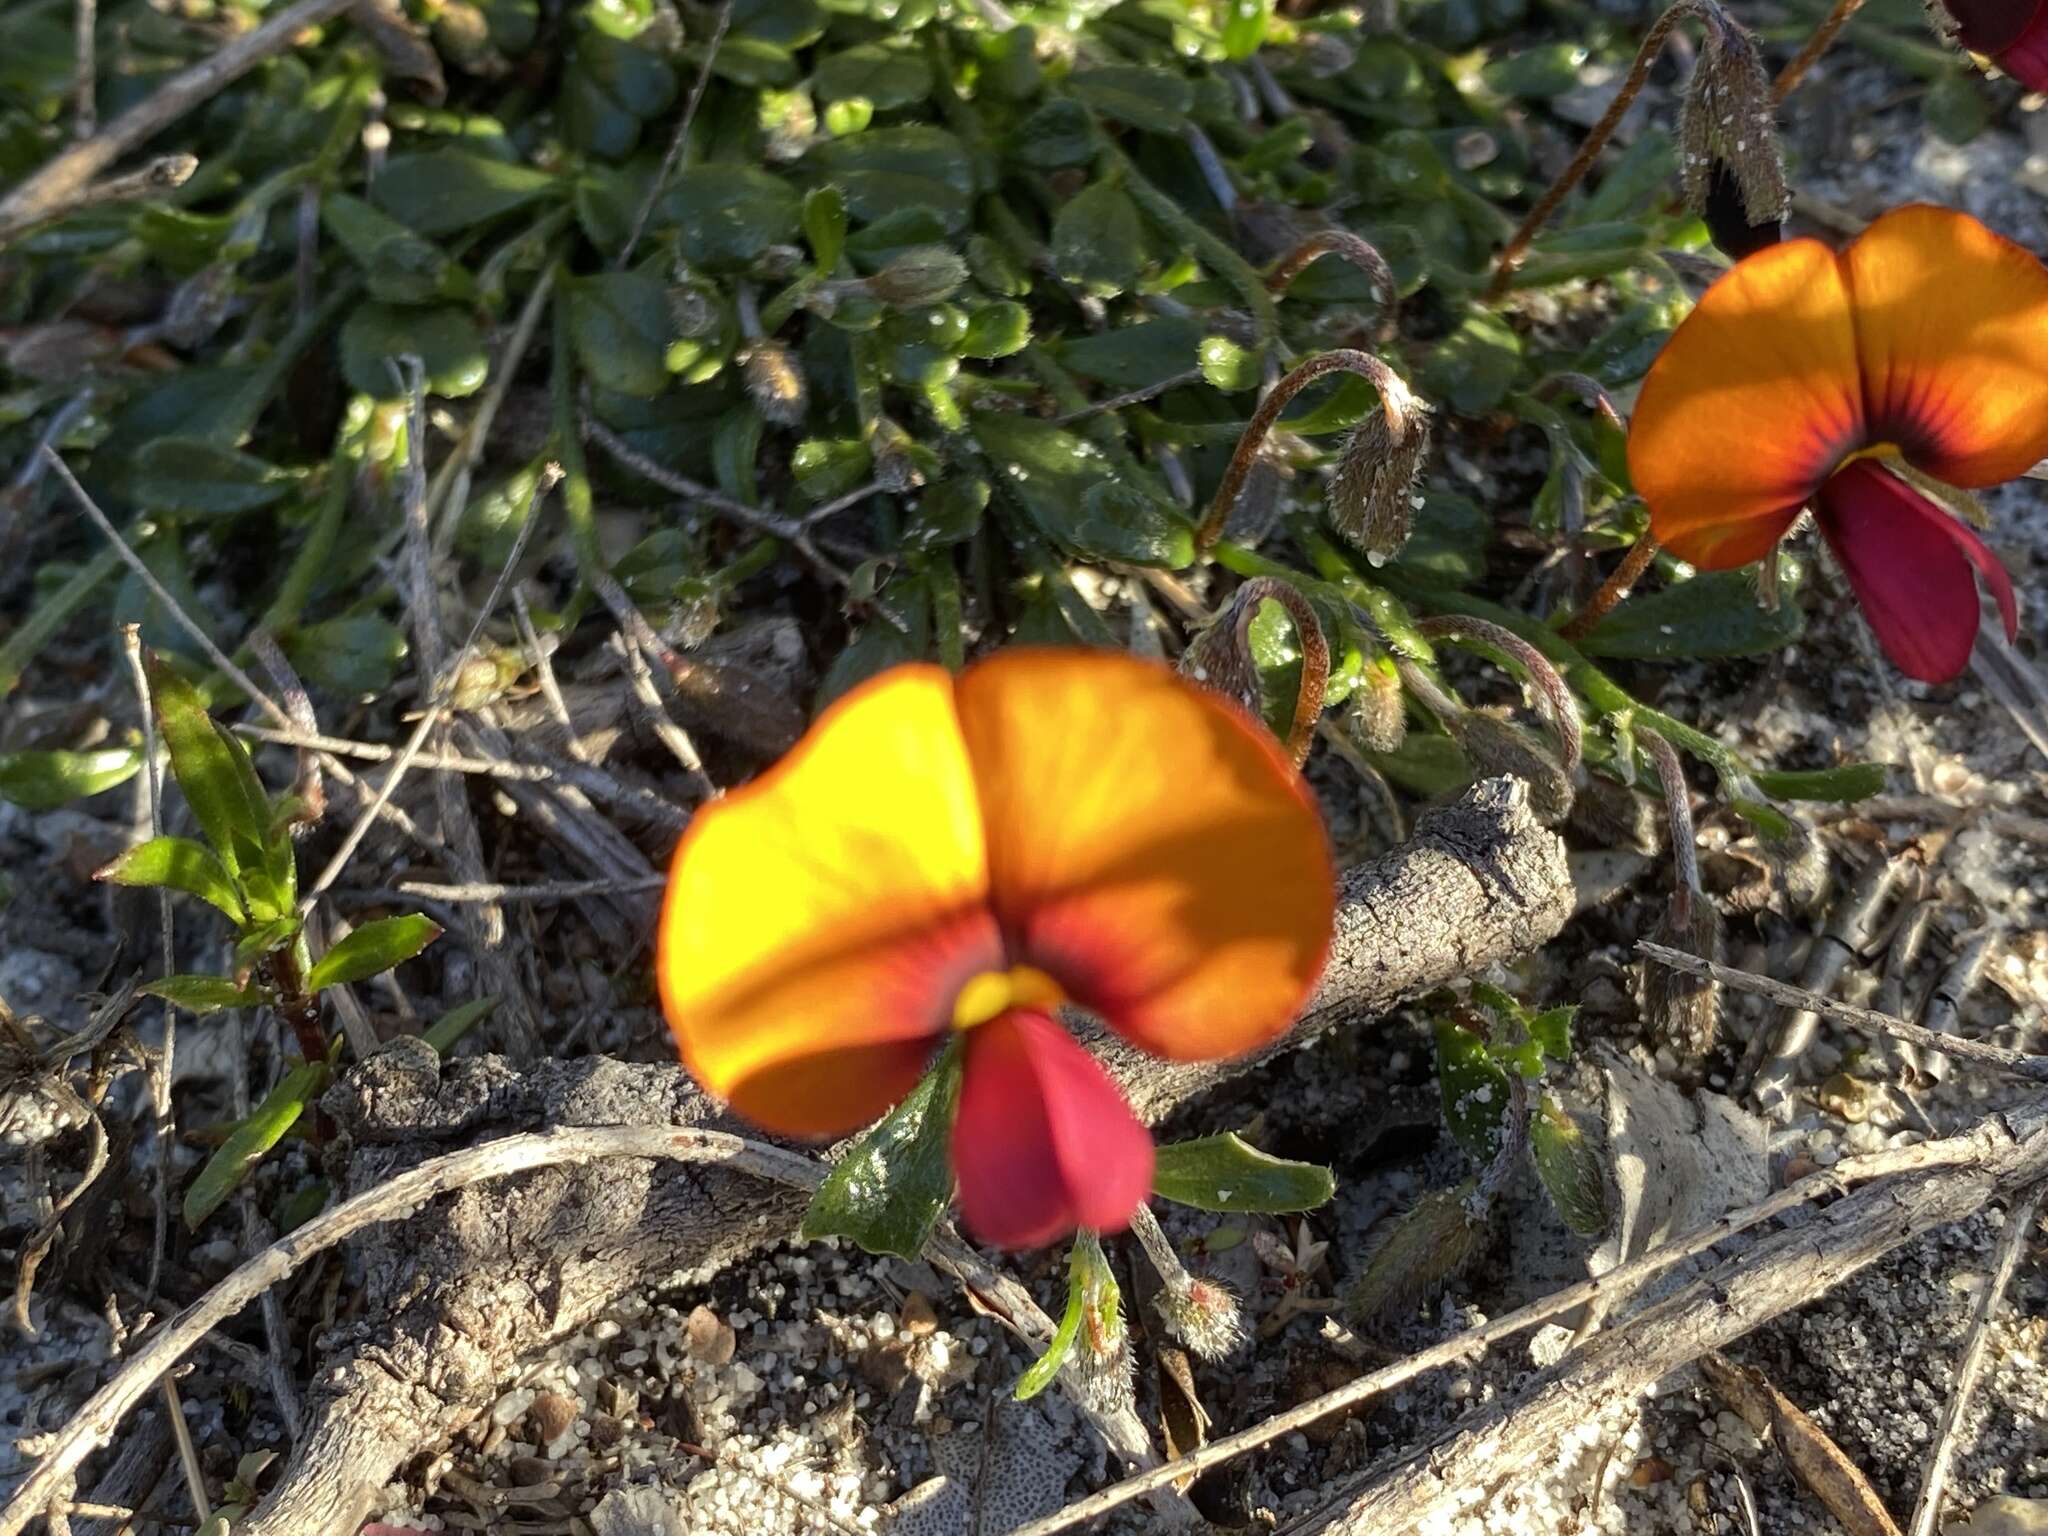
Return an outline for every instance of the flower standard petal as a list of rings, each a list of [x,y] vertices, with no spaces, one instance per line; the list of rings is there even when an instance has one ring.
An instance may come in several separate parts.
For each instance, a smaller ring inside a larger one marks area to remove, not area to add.
[[[2048,3],[2037,8],[2028,25],[2013,45],[1995,56],[1998,66],[2030,91],[2048,91]]]
[[[1001,963],[1000,940],[986,903],[987,872],[978,799],[953,705],[952,678],[940,668],[895,668],[835,702],[781,762],[743,788],[699,810],[677,851],[662,913],[657,967],[664,1008],[686,1063],[699,1081],[761,1125],[790,1134],[830,1136],[870,1121],[909,1090],[949,1024],[954,993],[971,975]]]
[[[2011,583],[2001,564],[1976,534],[1893,475],[1866,459],[1847,466],[1828,481],[1820,496],[1819,524],[1885,653],[1907,675],[1926,682],[1949,682],[1966,668],[1981,619],[1976,574],[1981,573],[1993,592],[2009,635],[2016,631],[2017,615]]]
[[[1853,303],[1870,443],[1895,443],[1913,466],[1949,484],[1971,488],[1998,484],[2017,476],[2048,452],[2048,271],[2032,255],[1963,213],[1915,204],[1886,213],[1845,249],[1841,258]]]
[[[1653,535],[1680,557],[1704,568],[1729,569],[1759,560],[1770,550],[1843,455],[1861,445],[1864,420],[1849,297],[1835,255],[1818,241],[1803,239],[1770,246],[1742,260],[1708,289],[1659,354],[1643,383],[1629,428],[1628,457],[1633,483],[1651,510]]]
[[[1314,801],[1272,736],[1235,706],[1152,663],[1108,652],[1019,648],[968,668],[956,685],[961,724],[979,787],[988,846],[991,900],[1014,958],[1048,972],[1071,997],[1139,1046],[1178,1060],[1242,1054],[1277,1035],[1290,1023],[1320,974],[1331,932],[1335,888],[1329,848]]]
[[[1005,1249],[1026,1249],[1051,1243],[1082,1227],[1104,1232],[1120,1231],[1152,1188],[1152,1140],[1098,1060],[1049,1017],[1034,1010],[1013,1010],[967,1032],[960,1100],[952,1132],[952,1153],[964,1223],[977,1239]]]
[[[1955,39],[1971,51],[1988,56],[1997,56],[2018,45],[2048,7],[2044,0],[1941,0],[1942,6],[1953,20]]]

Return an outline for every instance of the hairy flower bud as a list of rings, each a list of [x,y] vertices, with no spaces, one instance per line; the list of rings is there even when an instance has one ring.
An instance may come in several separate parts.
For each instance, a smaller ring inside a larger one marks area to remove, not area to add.
[[[914,444],[908,432],[889,416],[878,416],[870,427],[869,442],[876,480],[889,494],[902,495],[924,484],[926,476],[911,452]]]
[[[1095,1236],[1085,1233],[1076,1240],[1076,1261],[1082,1308],[1079,1329],[1062,1366],[1078,1398],[1100,1413],[1115,1413],[1134,1404],[1134,1358],[1122,1309],[1120,1289]]]
[[[1689,204],[1707,223],[1717,246],[1735,259],[1778,241],[1789,200],[1775,126],[1770,80],[1750,34],[1717,7],[1709,10],[1702,49],[1681,108],[1680,134],[1684,183]]]
[[[1441,1290],[1479,1255],[1485,1244],[1487,1209],[1474,1179],[1452,1189],[1431,1191],[1391,1224],[1386,1236],[1343,1297],[1346,1315],[1362,1326],[1384,1319],[1404,1317]]]
[[[1238,1300],[1228,1288],[1212,1280],[1183,1276],[1164,1285],[1155,1303],[1169,1333],[1199,1357],[1213,1362],[1228,1357],[1245,1339],[1246,1333]]]
[[[1544,825],[1555,825],[1568,815],[1574,800],[1573,786],[1557,757],[1531,733],[1505,719],[1474,708],[1447,723],[1478,778],[1508,773],[1528,783],[1530,809]]]
[[[740,355],[742,379],[751,400],[766,420],[776,425],[795,426],[802,421],[806,413],[808,392],[805,377],[793,354],[780,343],[765,338],[748,343]]]
[[[1600,774],[1589,774],[1577,788],[1569,819],[1573,828],[1599,847],[1634,851],[1646,855],[1655,854],[1663,843],[1663,808],[1649,797]]]
[[[940,246],[923,246],[901,252],[864,282],[867,293],[877,301],[897,308],[916,308],[940,303],[958,290],[970,278],[966,261],[955,252]]]
[[[1419,500],[1415,487],[1429,444],[1429,409],[1389,371],[1381,381],[1381,409],[1371,413],[1353,429],[1346,442],[1329,495],[1330,520],[1339,534],[1366,554],[1373,566],[1381,565],[1402,547],[1409,535],[1414,507]]]
[[[1390,657],[1378,656],[1368,662],[1347,703],[1343,722],[1354,744],[1366,752],[1391,753],[1399,750],[1407,732],[1405,697],[1398,671]]]
[[[1696,1062],[1712,1050],[1719,1037],[1720,984],[1707,977],[1677,971],[1653,961],[1645,961],[1642,983],[1642,1017],[1653,1040],[1670,1045],[1683,1061]],[[1722,958],[1722,918],[1718,908],[1707,894],[1680,889],[1671,895],[1653,935],[1654,941],[1717,962]]]

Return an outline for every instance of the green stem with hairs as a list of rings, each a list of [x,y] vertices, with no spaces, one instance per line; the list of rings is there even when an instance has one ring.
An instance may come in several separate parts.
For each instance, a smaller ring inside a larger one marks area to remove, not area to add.
[[[1177,202],[1143,175],[1126,154],[1114,144],[1104,143],[1103,160],[1122,175],[1125,186],[1141,210],[1186,243],[1221,278],[1237,292],[1252,317],[1257,332],[1252,351],[1263,359],[1278,344],[1278,307],[1262,275],[1227,242],[1189,215]]]

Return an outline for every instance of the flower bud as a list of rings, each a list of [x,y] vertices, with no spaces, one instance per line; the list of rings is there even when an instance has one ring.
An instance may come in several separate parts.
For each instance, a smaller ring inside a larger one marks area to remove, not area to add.
[[[1343,723],[1354,744],[1364,751],[1382,753],[1397,752],[1405,739],[1407,727],[1405,697],[1397,669],[1390,657],[1378,656],[1368,662],[1348,701]]]
[[[1751,36],[1716,6],[1707,12],[1703,46],[1681,110],[1680,136],[1687,202],[1708,224],[1718,247],[1736,259],[1782,239],[1781,225],[1789,202],[1776,131],[1770,81]]]
[[[1257,672],[1246,633],[1249,617],[1234,600],[1206,627],[1193,636],[1180,658],[1176,670],[1192,681],[1232,699],[1255,718],[1261,714],[1261,695]]]
[[[966,261],[955,252],[940,246],[921,246],[900,253],[864,282],[868,294],[879,302],[900,308],[916,308],[940,303],[958,290],[970,277]]]
[[[1720,1007],[1719,984],[1707,977],[1677,971],[1653,961],[1645,961],[1642,984],[1642,1015],[1653,1040],[1669,1044],[1682,1059],[1695,1062],[1712,1050],[1719,1037]],[[1718,963],[1722,957],[1722,920],[1718,907],[1708,895],[1680,888],[1671,895],[1653,935],[1654,941]]]
[[[793,354],[780,343],[765,338],[748,343],[739,356],[742,378],[749,396],[765,420],[776,425],[795,426],[803,420],[807,406],[807,385],[802,371]]]
[[[1589,774],[1577,788],[1569,818],[1571,826],[1597,846],[1654,855],[1663,842],[1663,814],[1658,803],[1626,786],[1599,774]]]
[[[1169,1333],[1200,1358],[1217,1362],[1232,1353],[1245,1339],[1246,1333],[1238,1300],[1228,1288],[1212,1280],[1183,1276],[1165,1283],[1155,1303]]]
[[[724,323],[723,309],[714,290],[707,285],[688,280],[671,286],[666,292],[672,327],[679,339],[701,340],[718,334]]]
[[[1500,717],[1473,708],[1447,723],[1478,778],[1510,774],[1528,783],[1530,809],[1544,825],[1554,825],[1563,820],[1573,806],[1573,786],[1558,759],[1533,734]]]
[[[1346,1313],[1359,1326],[1388,1318],[1403,1318],[1434,1296],[1478,1256],[1485,1243],[1487,1210],[1473,1179],[1453,1189],[1431,1191],[1391,1224],[1389,1231],[1343,1299]]]
[[[1062,1366],[1078,1399],[1099,1413],[1108,1414],[1131,1408],[1134,1403],[1134,1358],[1122,1309],[1120,1289],[1097,1239],[1088,1232],[1077,1237],[1073,1265],[1082,1296],[1080,1328]]]
[[[887,493],[898,495],[905,494],[925,483],[925,475],[911,451],[915,445],[908,432],[889,416],[877,416],[870,429],[869,442],[876,480]]]
[[[1364,553],[1374,566],[1381,565],[1401,548],[1408,538],[1417,497],[1414,487],[1427,452],[1429,437],[1429,407],[1408,392],[1397,376],[1388,373],[1381,383],[1381,408],[1364,418],[1349,434],[1329,495],[1330,520],[1338,533]]]

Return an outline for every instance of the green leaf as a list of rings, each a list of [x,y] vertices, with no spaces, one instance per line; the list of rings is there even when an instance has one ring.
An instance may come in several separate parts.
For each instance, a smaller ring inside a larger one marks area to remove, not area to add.
[[[1438,1020],[1435,1024],[1439,1089],[1446,1123],[1462,1149],[1479,1164],[1489,1164],[1498,1153],[1511,1091],[1507,1071],[1495,1060],[1481,1036],[1450,1021]]]
[[[1013,130],[1009,142],[1009,157],[1029,169],[1052,170],[1088,165],[1097,154],[1097,129],[1087,109],[1078,102],[1068,98],[1057,98],[1042,105]]]
[[[670,338],[670,318],[666,294],[661,284],[643,272],[608,272],[575,280],[568,288],[569,329],[582,368],[599,386],[642,398],[660,394],[671,382],[664,358]]]
[[[291,493],[296,478],[263,460],[201,437],[160,438],[144,446],[136,457],[129,486],[140,506],[156,512],[228,516],[271,505]]]
[[[793,240],[799,230],[801,201],[795,188],[783,179],[750,166],[720,163],[688,167],[677,175],[663,202],[666,213],[679,230],[682,253],[690,264],[716,270],[735,270],[752,264],[769,246]]]
[[[981,305],[969,312],[967,327],[954,348],[961,356],[991,360],[1013,355],[1029,344],[1031,337],[1031,316],[1025,305],[1006,299]]]
[[[549,172],[452,148],[391,156],[372,186],[375,203],[418,234],[432,236],[461,231],[556,193],[563,183]]]
[[[1062,343],[1057,354],[1065,369],[1120,393],[1148,389],[1195,368],[1205,329],[1197,319],[1163,316]],[[1376,396],[1368,396],[1367,405],[1377,409]]]
[[[1972,70],[1954,69],[1944,74],[1931,85],[1922,104],[1925,125],[1941,138],[1954,145],[1967,144],[1983,132],[1992,119],[1991,108]]]
[[[1236,62],[1247,59],[1256,52],[1265,38],[1270,18],[1270,0],[1225,0],[1221,38],[1226,58]]]
[[[932,73],[921,52],[875,43],[863,43],[823,58],[816,67],[812,86],[820,101],[830,102],[854,98],[865,99],[877,110],[886,111],[928,99],[932,89]]]
[[[1575,1121],[1552,1095],[1542,1095],[1530,1120],[1530,1142],[1532,1157],[1538,1176],[1560,1216],[1573,1231],[1589,1238],[1606,1230],[1608,1217],[1604,1174],[1599,1159]]]
[[[1524,1014],[1523,1026],[1546,1058],[1562,1063],[1569,1060],[1571,1025],[1577,1011],[1576,1005],[1561,1005],[1533,1014]]]
[[[285,1077],[246,1120],[239,1123],[187,1190],[182,1213],[189,1229],[196,1231],[297,1121],[308,1105],[324,1090],[330,1074],[324,1062],[302,1064]]]
[[[1522,362],[1521,340],[1503,321],[1490,313],[1473,313],[1452,334],[1435,345],[1422,371],[1422,394],[1467,415],[1481,415],[1499,405],[1517,380]]]
[[[356,695],[379,692],[391,686],[408,648],[403,631],[380,614],[366,612],[327,620],[291,631],[283,641],[287,656],[307,680],[342,693]]]
[[[102,792],[130,780],[141,767],[142,755],[133,748],[121,747],[78,752],[61,750],[0,753],[0,798],[29,810],[47,810]]]
[[[375,920],[361,925],[327,951],[306,973],[306,990],[314,993],[330,986],[353,983],[381,973],[415,956],[443,934],[440,926],[424,916],[412,914]]]
[[[978,441],[1038,527],[1057,543],[1084,558],[1175,569],[1193,560],[1192,532],[1179,512],[1148,479],[1126,479],[1096,443],[1036,418],[1005,414],[976,417],[973,428]]]
[[[1852,803],[1883,793],[1889,783],[1892,771],[1889,765],[1878,763],[1850,763],[1827,769],[1755,772],[1752,777],[1758,788],[1774,798],[1795,801]]]
[[[1068,89],[1092,110],[1137,128],[1176,138],[1182,134],[1194,104],[1193,91],[1186,77],[1176,70],[1144,65],[1115,65],[1077,71],[1068,80]]]
[[[260,847],[269,827],[269,805],[244,745],[213,722],[198,691],[153,652],[146,659],[153,704],[175,778],[211,846],[232,878],[239,879],[243,872],[235,851],[236,834]]]
[[[821,502],[840,495],[865,482],[872,470],[873,456],[866,443],[856,438],[825,439],[807,438],[800,442],[791,457],[791,468],[801,494],[813,502]]]
[[[844,196],[836,186],[824,185],[813,189],[805,195],[802,205],[802,223],[817,269],[828,276],[837,267],[845,248],[848,226],[848,217]]]
[[[1334,1194],[1334,1178],[1329,1168],[1277,1158],[1250,1145],[1231,1132],[1158,1146],[1155,1156],[1154,1193],[1162,1198],[1207,1211],[1283,1213],[1309,1210],[1325,1203]]]
[[[211,848],[194,840],[173,836],[158,836],[129,849],[97,872],[94,878],[130,887],[160,887],[181,891],[209,902],[239,925],[246,921],[244,906],[231,872]]]
[[[340,334],[342,371],[350,387],[379,399],[402,398],[404,374],[397,369],[400,357],[418,355],[424,366],[428,392],[453,399],[472,394],[483,385],[488,369],[488,358],[481,334],[467,309],[450,307],[418,308],[371,301],[352,310]]]
[[[1487,87],[1500,95],[1526,99],[1547,99],[1568,93],[1578,86],[1580,69],[1587,57],[1587,49],[1581,43],[1561,41],[1541,44],[1487,63],[1480,71],[1480,78]]]
[[[593,26],[577,36],[563,79],[558,106],[566,140],[578,150],[612,160],[624,159],[639,143],[643,123],[666,112],[676,99],[677,83],[675,72],[666,61],[650,51]]]
[[[366,286],[374,298],[400,303],[423,303],[446,296],[455,266],[443,251],[396,219],[367,203],[344,193],[330,192],[321,202],[321,222],[365,275]]]
[[[1112,296],[1135,286],[1145,266],[1142,227],[1136,203],[1114,182],[1096,182],[1063,205],[1055,216],[1051,234],[1052,260],[1061,277],[1100,297]]]
[[[957,1042],[949,1044],[937,1063],[897,1107],[861,1135],[833,1167],[805,1212],[801,1232],[806,1241],[828,1236],[848,1237],[868,1252],[916,1260],[952,1195],[953,1181],[948,1142],[961,1077],[961,1055]]]
[[[445,1059],[468,1031],[485,1018],[498,1006],[500,999],[494,995],[470,1000],[446,1012],[422,1033],[421,1038]]]
[[[1021,1374],[1013,1391],[1014,1400],[1025,1401],[1040,1394],[1054,1379],[1077,1338],[1085,1311],[1088,1283],[1086,1268],[1070,1255],[1068,1301],[1060,1322],[1044,1353]]]
[[[1781,599],[1776,610],[1763,609],[1750,576],[1742,571],[1707,571],[1656,592],[1631,597],[1577,643],[1582,652],[1593,657],[1638,660],[1682,660],[1736,657],[1774,652],[1796,641],[1804,632],[1803,609],[1794,599],[1804,568],[1790,559],[1781,562]]]
[[[869,222],[902,208],[925,206],[941,216],[948,232],[957,233],[967,226],[971,197],[977,186],[973,162],[961,140],[946,130],[923,125],[874,128],[813,146],[805,161],[841,187],[853,217]]]
[[[241,987],[229,978],[195,974],[181,974],[162,978],[143,985],[139,990],[144,994],[160,998],[197,1016],[205,1016],[225,1009],[263,1006],[274,1000],[274,993],[267,987]]]

